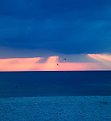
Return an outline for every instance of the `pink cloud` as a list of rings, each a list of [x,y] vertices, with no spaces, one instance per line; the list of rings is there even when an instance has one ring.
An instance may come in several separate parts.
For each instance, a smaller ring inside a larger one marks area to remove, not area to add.
[[[111,66],[109,64],[109,66],[105,64],[108,60],[108,64],[111,59],[110,55],[106,56],[108,55],[96,54],[88,54],[87,56],[88,58],[98,60],[95,62],[90,61],[88,62],[61,62],[59,61],[59,57],[57,56],[50,56],[45,62],[41,63],[39,62],[44,58],[39,57],[31,58],[12,58],[4,59],[0,59],[0,71],[70,71],[77,70],[75,71],[84,70],[111,70]]]

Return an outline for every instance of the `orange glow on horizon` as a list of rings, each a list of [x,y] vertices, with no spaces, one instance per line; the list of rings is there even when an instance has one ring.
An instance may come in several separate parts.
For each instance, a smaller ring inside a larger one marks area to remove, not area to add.
[[[110,61],[109,55],[108,57],[105,55],[101,56],[103,55],[93,54],[88,54],[88,57],[91,58],[95,59],[99,61],[101,61],[101,63],[99,62],[61,62],[59,61],[59,57],[57,56],[52,56],[48,58],[45,62],[41,63],[39,62],[44,58],[39,57],[31,58],[14,58],[4,59],[0,59],[0,71],[72,71],[76,70],[74,71],[85,70],[111,70],[111,65],[110,67],[104,66],[104,63],[106,63],[106,61]]]

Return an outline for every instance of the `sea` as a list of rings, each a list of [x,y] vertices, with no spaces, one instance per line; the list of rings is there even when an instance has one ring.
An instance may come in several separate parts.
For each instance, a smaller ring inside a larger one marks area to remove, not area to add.
[[[25,72],[0,72],[0,121],[111,121],[111,71],[56,71],[38,71],[34,72],[34,71],[29,72],[23,71]]]
[[[0,97],[26,97],[45,96],[110,96],[111,94],[111,71],[24,71],[20,72],[0,72]]]

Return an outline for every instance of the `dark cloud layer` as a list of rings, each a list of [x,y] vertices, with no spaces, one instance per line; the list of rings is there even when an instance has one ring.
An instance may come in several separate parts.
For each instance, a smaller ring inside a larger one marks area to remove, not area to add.
[[[56,1],[48,0],[2,0],[4,1],[0,1],[0,47],[5,47],[14,49],[30,49],[28,50],[36,49],[47,50],[55,52],[63,53],[67,54],[90,53],[107,53],[111,52],[111,1],[105,0],[54,0]]]

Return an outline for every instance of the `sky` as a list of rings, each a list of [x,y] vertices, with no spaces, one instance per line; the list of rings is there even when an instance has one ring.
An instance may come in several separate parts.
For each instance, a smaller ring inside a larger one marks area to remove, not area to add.
[[[7,70],[15,70],[13,71],[19,70],[80,70],[94,70],[99,69],[101,70],[106,69],[111,69],[110,62],[108,59],[111,60],[111,0],[4,0],[0,2],[0,71]],[[55,61],[49,63],[60,63],[58,68],[57,64],[53,69],[48,66],[50,58],[56,58]],[[28,65],[29,60],[34,63],[35,58],[37,62],[36,68],[31,66],[29,69],[24,63],[25,60]],[[22,68],[17,67],[18,61],[20,61]],[[64,58],[68,58],[66,62],[64,62]],[[17,60],[13,64],[13,59]],[[6,64],[4,66],[2,62]],[[12,61],[11,64],[8,62]],[[93,69],[93,64],[95,65]],[[12,64],[14,66],[12,69]],[[40,59],[40,62],[37,60]],[[5,62],[7,61],[7,65]]]

